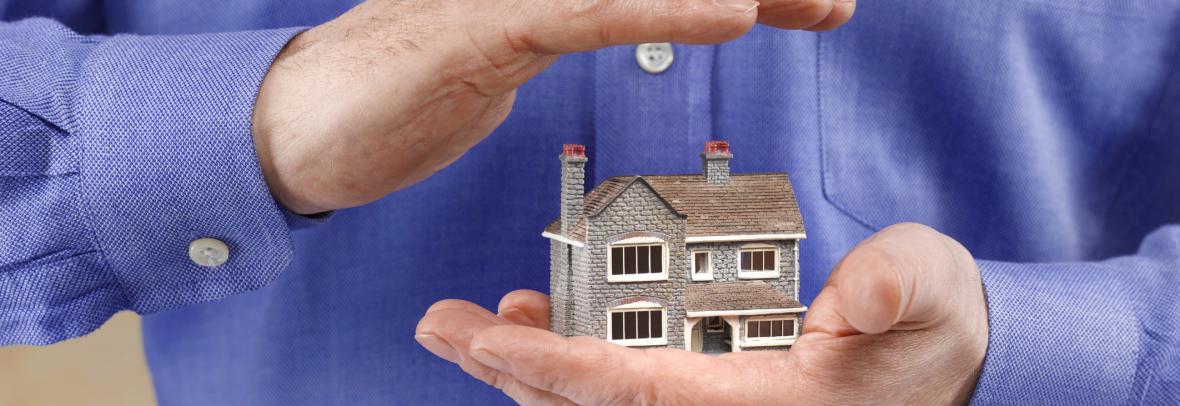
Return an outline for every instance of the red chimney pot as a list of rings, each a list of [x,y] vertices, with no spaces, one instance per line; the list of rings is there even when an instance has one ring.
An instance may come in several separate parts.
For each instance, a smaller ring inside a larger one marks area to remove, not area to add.
[[[585,152],[585,146],[577,144],[563,144],[563,149],[562,156],[579,157],[586,157]]]
[[[730,152],[729,145],[727,141],[707,141],[705,145],[705,153],[710,155],[719,154],[723,154],[727,155],[731,153]]]

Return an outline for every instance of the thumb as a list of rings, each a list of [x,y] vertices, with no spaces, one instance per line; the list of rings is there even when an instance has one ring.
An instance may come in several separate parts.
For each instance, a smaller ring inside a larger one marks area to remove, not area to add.
[[[925,328],[952,316],[959,305],[956,300],[975,268],[970,254],[954,240],[924,225],[909,223],[902,223],[885,228],[854,247],[835,267],[816,303],[827,303],[853,329],[862,333],[877,334],[893,329],[908,330]],[[827,321],[822,313],[818,319]]]
[[[756,21],[758,1],[752,0],[650,0],[628,1],[600,0],[560,0],[552,1],[535,0],[518,2],[504,2],[514,7],[506,11],[510,17],[504,28],[509,37],[532,52],[540,54],[561,54],[592,50],[615,45],[654,42],[676,42],[692,44],[717,43],[735,39],[749,30]]]

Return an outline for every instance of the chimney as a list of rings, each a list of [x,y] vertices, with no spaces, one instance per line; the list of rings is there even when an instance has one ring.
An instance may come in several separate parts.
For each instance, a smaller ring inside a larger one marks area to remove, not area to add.
[[[727,184],[730,178],[729,161],[732,157],[729,148],[728,142],[724,141],[707,141],[705,145],[705,151],[701,154],[702,160],[703,174],[708,183],[713,184]]]
[[[562,163],[560,196],[561,202],[560,214],[562,235],[568,236],[577,221],[583,214],[583,205],[585,190],[585,165],[588,160],[584,145],[570,144],[564,144],[562,153],[559,158]]]

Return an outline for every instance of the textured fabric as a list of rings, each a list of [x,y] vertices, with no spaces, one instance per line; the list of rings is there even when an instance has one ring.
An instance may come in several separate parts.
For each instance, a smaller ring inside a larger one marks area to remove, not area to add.
[[[294,246],[290,266],[272,283],[254,291],[145,317],[145,343],[161,405],[250,404],[507,404],[509,399],[417,346],[411,335],[419,316],[436,300],[458,296],[492,308],[503,293],[516,288],[545,289],[548,283],[547,242],[537,231],[558,214],[559,145],[573,142],[587,145],[589,187],[612,176],[646,173],[696,173],[705,140],[728,140],[734,155],[732,172],[788,171],[809,233],[800,246],[801,302],[811,303],[835,261],[858,241],[885,225],[905,220],[929,224],[958,239],[980,259],[992,328],[984,368],[973,399],[977,404],[1174,404],[1180,401],[1177,302],[1180,242],[1175,225],[1180,219],[1180,0],[1000,0],[981,2],[942,0],[882,0],[859,3],[856,19],[839,30],[820,34],[757,28],[748,36],[720,46],[678,46],[671,69],[655,76],[638,69],[632,46],[568,56],[522,88],[513,112],[497,132],[454,164],[426,181],[367,206],[336,213],[330,221],[307,219],[286,226],[259,182],[220,186],[240,196],[231,207],[210,206],[176,171],[194,177],[223,166],[174,165],[133,153],[106,157],[141,163],[135,172],[116,162],[101,168],[84,147],[64,148],[78,155],[35,153],[92,139],[113,142],[115,130],[90,138],[75,133],[101,120],[91,111],[75,127],[54,124],[53,109],[32,113],[12,96],[30,83],[48,87],[68,77],[46,69],[11,68],[11,47],[1,48],[0,100],[22,108],[0,110],[0,134],[36,133],[43,146],[4,147],[4,160],[52,176],[6,176],[0,193],[4,247],[28,244],[23,259],[64,251],[82,265],[39,268],[31,261],[5,259],[3,278],[33,274],[2,286],[2,303],[65,303],[80,286],[118,286],[163,308],[187,300],[151,283],[192,274],[156,264],[162,255],[183,255],[184,245],[150,251],[118,250],[136,266],[118,271],[98,254],[103,226],[87,218],[67,219],[97,191],[75,177],[95,176],[126,181],[136,173],[157,171],[161,189],[110,188],[111,199],[160,202],[126,220],[142,228],[142,218],[163,212],[209,221],[202,233],[236,234],[233,245],[280,252],[289,226]],[[0,2],[5,18],[50,15],[81,31],[162,36],[172,47],[122,50],[126,64],[109,59],[107,69],[128,73],[153,51],[175,58],[199,58],[184,49],[215,38],[260,38],[277,33],[172,36],[317,24],[348,8],[352,2],[259,0],[214,2],[106,0],[94,8],[63,1],[61,9],[28,0]],[[230,128],[220,111],[250,111],[249,86],[221,86],[206,92],[211,101],[179,107],[183,120],[154,122],[181,145],[199,128]],[[160,82],[159,92],[186,88],[168,78],[187,75],[196,84],[261,70],[282,41],[272,47],[237,44],[211,48],[203,56],[226,60],[227,71],[137,72]],[[61,62],[56,68],[87,66],[92,46],[64,41],[26,49]],[[5,307],[0,317],[68,336],[60,324],[87,318],[69,313],[46,325]],[[232,169],[251,161],[247,127],[211,135],[242,152]],[[0,43],[42,41],[45,35],[23,23],[6,26]],[[262,282],[279,269],[277,253],[265,264],[242,265],[235,274]],[[92,309],[123,307],[131,302],[114,294],[77,299]],[[250,289],[243,281],[195,280],[192,290]],[[136,83],[133,76],[114,83],[87,80],[90,91]],[[136,135],[124,110],[110,110],[123,130]],[[147,232],[170,241],[184,241],[182,229],[172,235],[152,227]],[[4,81],[13,74],[38,75],[28,80]],[[158,153],[173,147],[146,143]]]
[[[250,115],[256,90],[273,56],[297,30],[259,31],[236,34],[139,37],[135,36],[83,37],[50,20],[25,20],[0,26],[0,164],[0,270],[0,344],[44,344],[88,333],[121,308],[149,313],[220,298],[258,288],[275,279],[291,260],[291,244],[284,218],[270,197],[258,168],[250,135]],[[187,244],[201,237],[216,237],[230,245],[232,261],[218,268],[202,268],[187,258]]]
[[[1076,400],[1094,404],[1121,404],[1128,403],[1177,404],[1180,400],[1180,369],[1180,301],[1175,297],[1180,281],[1180,226],[1169,226],[1150,235],[1136,256],[1120,257],[1096,263],[1029,264],[989,261],[980,261],[988,298],[989,314],[989,352],[976,391],[976,403],[1012,403],[1012,393],[1019,393],[1020,404],[1054,404],[1064,400]]]

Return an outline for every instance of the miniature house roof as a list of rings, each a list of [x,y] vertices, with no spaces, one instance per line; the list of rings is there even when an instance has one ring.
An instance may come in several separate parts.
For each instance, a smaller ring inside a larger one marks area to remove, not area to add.
[[[804,227],[790,180],[786,173],[733,174],[726,184],[709,183],[702,174],[676,175],[652,175],[613,177],[603,182],[585,195],[584,212],[566,238],[584,243],[586,232],[586,218],[598,215],[626,190],[640,182],[646,183],[676,212],[686,217],[686,237],[690,239],[744,235],[793,235],[800,239],[804,232]],[[545,232],[557,235],[561,234],[560,218],[547,225]]]
[[[803,305],[772,286],[762,281],[741,281],[737,282],[718,282],[706,284],[690,284],[685,287],[685,311],[691,313],[714,312],[745,312],[774,309],[779,310],[802,311],[806,309]]]
[[[689,313],[716,312],[745,312],[774,309],[779,310],[802,311],[806,309],[803,305],[772,286],[762,281],[741,281],[737,282],[720,282],[705,284],[690,284],[685,287],[685,310]]]

